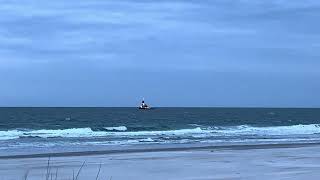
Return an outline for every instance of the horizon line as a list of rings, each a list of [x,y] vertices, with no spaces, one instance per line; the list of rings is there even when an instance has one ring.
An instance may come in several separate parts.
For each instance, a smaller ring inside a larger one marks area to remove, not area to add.
[[[277,106],[236,106],[153,106],[155,107],[151,107],[151,109],[164,108],[239,108],[237,109],[244,108],[242,109],[249,108],[247,109],[252,108],[271,109],[320,109],[320,107],[301,107],[293,106],[291,107]],[[139,108],[136,106],[0,106],[0,108]]]

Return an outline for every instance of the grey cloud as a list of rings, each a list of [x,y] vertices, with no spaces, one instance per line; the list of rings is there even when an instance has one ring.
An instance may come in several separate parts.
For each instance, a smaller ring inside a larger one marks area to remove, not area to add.
[[[23,4],[19,1],[2,1],[0,8],[0,49],[13,53],[6,53],[6,58],[17,59],[25,59],[25,61],[58,61],[85,60],[102,64],[108,62],[108,67],[119,66],[113,62],[124,64],[134,64],[138,67],[145,68],[151,67],[184,68],[202,67],[216,69],[236,70],[236,67],[228,69],[230,63],[237,61],[240,70],[243,63],[248,63],[261,71],[273,71],[267,64],[280,63],[292,66],[291,62],[300,62],[302,57],[307,64],[314,63],[318,64],[315,59],[319,56],[317,52],[319,37],[319,26],[315,22],[319,16],[320,2],[311,0],[305,1],[272,0],[268,1],[257,0],[195,1],[184,1],[180,0],[172,1],[33,1]]]

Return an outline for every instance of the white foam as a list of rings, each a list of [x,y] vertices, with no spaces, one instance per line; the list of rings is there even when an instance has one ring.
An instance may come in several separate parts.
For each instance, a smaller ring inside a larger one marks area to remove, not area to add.
[[[20,135],[22,135],[22,132],[17,130],[9,130],[7,131],[0,131],[0,140],[7,140],[19,138]]]
[[[198,128],[188,129],[173,130],[161,131],[145,131],[127,132],[109,132],[114,135],[127,136],[142,136],[147,135],[151,136],[162,135],[178,135],[195,134],[200,134],[206,132],[206,130],[202,130],[200,127],[196,127]]]
[[[23,131],[15,130],[4,131],[0,131],[0,140],[3,140],[16,139],[20,137],[40,137],[44,138],[55,137],[83,137],[98,136],[102,136],[105,134],[102,132],[95,132],[90,129],[92,128],[70,128],[72,129],[68,129],[48,130],[44,129],[40,130],[27,130]]]
[[[186,137],[191,136],[199,138],[203,138],[213,136],[229,136],[250,135],[257,136],[280,135],[307,135],[320,133],[320,125],[316,124],[311,124],[309,125],[298,125],[286,126],[264,127],[256,127],[244,125],[239,126],[225,127],[214,127],[200,128],[200,127],[189,129],[172,130],[162,131],[134,131],[136,132],[125,131],[128,129],[124,126],[114,127],[107,127],[104,129],[111,130],[117,130],[115,131],[94,131],[90,128],[74,128],[68,129],[46,130],[47,129],[39,130],[16,130],[0,131],[0,140],[5,140],[16,139],[20,137],[40,137],[44,138],[57,137],[107,137],[118,136],[122,137],[138,136],[142,136],[146,138],[157,136],[164,136],[168,137],[177,136],[181,136]]]
[[[117,127],[104,127],[104,129],[111,131],[127,131],[127,127],[125,126],[119,126]]]
[[[143,142],[153,142],[155,141],[151,138],[147,138],[145,139],[141,139],[138,141]]]
[[[256,127],[244,125],[232,127],[224,128],[219,129],[221,130],[214,130],[214,132],[223,134],[228,135],[302,135],[315,134],[320,133],[320,125],[318,124],[311,124],[309,125],[301,125],[283,126],[263,127]]]
[[[122,126],[124,127],[110,127],[106,130],[113,130],[115,129],[119,131],[124,131],[122,132],[112,132],[98,131],[94,131],[93,132],[91,128],[76,128],[66,129],[48,130],[44,129],[40,130],[28,130],[24,131],[14,130],[4,131],[0,131],[0,140],[3,140],[16,139],[20,137],[40,137],[44,138],[61,137],[91,137],[114,136],[145,136],[168,135],[176,135],[193,134],[202,133],[204,132],[201,128],[187,129],[163,131],[144,131],[130,132],[126,132],[126,127]]]

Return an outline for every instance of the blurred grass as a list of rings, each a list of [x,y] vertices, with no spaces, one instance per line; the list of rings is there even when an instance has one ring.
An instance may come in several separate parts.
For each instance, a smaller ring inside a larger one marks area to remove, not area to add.
[[[49,156],[47,163],[46,169],[45,180],[59,180],[59,175],[58,170],[60,169],[56,168],[55,171],[56,172],[52,172],[51,158]],[[76,175],[75,177],[74,170],[73,171],[72,177],[69,179],[74,180],[78,180],[78,179],[80,176],[82,170],[86,163],[85,161],[84,161],[78,170]],[[99,167],[96,176],[95,180],[99,180],[99,176],[101,171],[102,164],[100,162]],[[29,171],[28,169],[24,175],[23,180],[28,180],[30,169]],[[111,180],[112,180],[112,176],[108,179]]]

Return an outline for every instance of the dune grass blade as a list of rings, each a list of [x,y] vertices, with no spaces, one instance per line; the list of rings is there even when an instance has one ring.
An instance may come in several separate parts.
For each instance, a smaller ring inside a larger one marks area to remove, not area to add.
[[[27,170],[24,176],[24,180],[27,180],[28,179],[29,171],[30,170]]]
[[[55,176],[55,180],[57,180],[58,174],[58,167],[56,170]]]
[[[77,174],[75,178],[75,180],[78,180],[79,174],[80,174],[82,169],[85,164],[85,160],[79,169]]]
[[[46,180],[49,180],[50,172],[50,158],[49,156],[47,163],[47,169],[46,176]]]
[[[96,180],[98,180],[99,175],[101,170],[101,163],[100,163],[98,172],[96,178]]]

